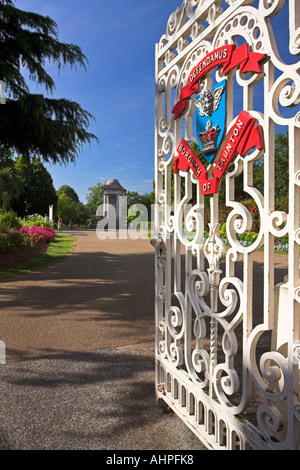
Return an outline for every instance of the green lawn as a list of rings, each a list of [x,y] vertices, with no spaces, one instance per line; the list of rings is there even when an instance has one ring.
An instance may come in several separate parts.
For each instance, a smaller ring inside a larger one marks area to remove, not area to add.
[[[4,269],[0,272],[0,278],[12,276],[40,269],[49,266],[62,262],[67,259],[67,256],[74,251],[75,247],[75,243],[76,237],[72,235],[67,234],[57,233],[56,236],[55,241],[50,243],[47,252],[42,255],[32,258],[21,265],[17,267],[12,268]]]

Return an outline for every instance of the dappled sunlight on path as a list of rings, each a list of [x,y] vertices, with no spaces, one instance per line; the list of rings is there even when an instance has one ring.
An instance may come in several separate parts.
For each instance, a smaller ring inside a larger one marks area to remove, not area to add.
[[[107,347],[112,347],[154,341],[154,251],[148,240],[99,240],[94,231],[80,232],[73,231],[77,238],[76,248],[73,254],[64,263],[20,276],[1,281],[0,286],[1,318],[1,338],[6,344],[8,360],[42,356],[63,351],[67,352]]]

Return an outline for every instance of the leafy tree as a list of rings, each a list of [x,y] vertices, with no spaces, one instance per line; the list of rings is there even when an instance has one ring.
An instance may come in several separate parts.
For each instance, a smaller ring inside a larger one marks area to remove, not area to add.
[[[17,200],[20,196],[22,189],[22,184],[16,173],[14,168],[7,167],[1,168],[0,166],[0,203],[2,210],[6,211],[7,210],[11,210],[12,206],[11,205],[12,201]]]
[[[57,191],[57,196],[60,196],[61,194],[65,194],[72,199],[73,202],[79,203],[79,198],[76,192],[73,188],[68,185],[64,184],[66,185],[62,185]]]
[[[288,132],[284,133],[279,132],[275,138],[275,181],[276,201],[278,206],[288,203],[289,181],[289,139]]]
[[[97,207],[102,204],[103,204],[104,200],[104,184],[103,184],[99,182],[97,184],[88,188],[89,193],[86,196],[87,202],[86,206],[91,216],[96,214]]]
[[[153,180],[153,189],[151,193],[149,195],[151,204],[153,204],[154,206],[155,202],[155,180]]]
[[[63,191],[58,197],[57,207],[56,212],[57,218],[59,214],[60,215],[64,224],[69,224],[71,220],[74,223],[79,224],[83,223],[88,219],[90,215],[88,210],[86,206],[79,201],[77,202],[65,193]]]
[[[140,200],[140,195],[135,191],[129,191],[125,189],[124,190],[122,193],[122,196],[127,197],[127,207],[129,207],[135,204],[141,203]]]
[[[3,211],[7,211],[11,210],[11,201],[16,199],[20,196],[22,185],[16,173],[15,168],[15,161],[13,157],[13,153],[10,149],[6,148],[2,145],[0,145],[0,207]]]
[[[289,175],[289,141],[288,132],[284,133],[279,132],[275,138],[275,205],[277,210],[283,205],[287,205],[288,201]],[[254,167],[254,186],[258,188],[263,194],[264,188],[264,159],[261,159]]]
[[[147,193],[143,194],[139,194],[138,192],[134,191],[129,191],[124,189],[122,196],[126,196],[127,198],[127,207],[129,208],[134,205],[137,204],[141,204],[145,206],[148,210],[150,210],[152,202],[151,194]]]
[[[79,202],[77,203],[78,211],[78,218],[76,222],[80,223],[84,223],[88,218],[89,220],[90,214],[88,208],[83,203]]]
[[[139,204],[141,204],[145,206],[148,210],[149,212],[151,208],[152,200],[151,193],[145,193],[140,195],[139,196]]]
[[[43,215],[49,211],[49,205],[53,205],[56,206],[57,198],[51,175],[43,165],[39,157],[33,157],[31,161],[23,156],[16,157],[15,166],[15,170],[18,178],[22,185],[22,191],[17,201],[12,201],[12,208],[21,216],[26,215],[25,206],[26,201],[31,205],[27,213],[29,214],[37,213]]]
[[[87,130],[93,118],[91,114],[81,108],[79,104],[66,98],[58,99],[45,98],[42,94],[31,94],[22,72],[21,66],[29,71],[30,79],[45,87],[47,92],[52,92],[55,87],[53,79],[46,70],[46,63],[50,62],[57,66],[59,70],[65,65],[75,69],[77,65],[86,68],[87,60],[80,47],[59,42],[58,38],[59,34],[56,23],[50,18],[35,13],[22,11],[16,8],[13,0],[0,0],[0,77],[5,82],[8,95],[7,103],[0,107],[0,138],[3,145],[15,149],[17,153],[26,156],[40,156],[45,162],[60,163],[67,163],[75,161],[82,146],[97,138]]]
[[[78,222],[78,221],[80,214],[80,209],[78,203],[76,203],[69,197],[65,194],[63,193],[58,197],[57,208],[57,216],[60,215],[64,224],[69,224],[71,220],[73,223]]]
[[[1,144],[0,145],[0,168],[14,168],[15,163],[14,159],[13,150]]]

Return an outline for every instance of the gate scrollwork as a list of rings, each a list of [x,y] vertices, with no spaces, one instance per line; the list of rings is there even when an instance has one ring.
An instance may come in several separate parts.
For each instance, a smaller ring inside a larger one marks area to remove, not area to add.
[[[300,53],[300,8],[297,0],[185,0],[169,18],[166,31],[156,47],[156,102],[155,175],[156,198],[155,237],[153,241],[156,251],[156,388],[157,398],[166,401],[210,449],[300,449],[300,389],[300,284],[299,261],[300,229],[300,117],[300,81],[297,57]],[[286,189],[287,205],[277,208],[275,181],[281,176],[275,173],[275,138],[278,131],[287,131],[289,185]],[[222,86],[225,90],[222,104],[207,109],[205,117],[198,102]],[[288,253],[281,258],[286,261],[286,268],[277,272],[274,239],[288,238]],[[281,18],[285,18],[289,31],[284,52],[282,46],[283,38],[278,33]],[[253,183],[257,166],[263,167],[263,180],[259,187]],[[226,237],[221,226],[221,211],[226,223]],[[241,186],[246,198],[237,197],[236,193]]]

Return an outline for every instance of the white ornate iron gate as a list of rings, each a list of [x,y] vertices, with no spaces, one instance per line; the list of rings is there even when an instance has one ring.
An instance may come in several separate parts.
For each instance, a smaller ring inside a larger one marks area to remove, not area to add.
[[[300,304],[299,259],[300,229],[300,88],[298,56],[300,52],[300,2],[296,0],[185,0],[169,18],[166,33],[156,46],[156,140],[155,144],[156,190],[155,236],[151,242],[156,248],[156,395],[171,407],[210,449],[299,449],[300,391]],[[287,130],[289,183],[286,189],[287,207],[284,211],[276,206],[275,136],[278,130],[283,133]],[[288,249],[286,273],[275,269],[274,237],[279,240],[288,237]],[[221,232],[219,216],[226,206],[228,211],[226,221],[226,240]],[[263,186],[259,188],[253,184],[256,168],[263,168]],[[238,181],[252,205],[251,210],[245,199],[236,198]],[[225,202],[220,202],[222,180],[225,180]],[[207,212],[209,228],[205,239]],[[199,153],[195,144],[201,149],[206,161]],[[287,41],[284,45],[284,34],[288,29]]]

